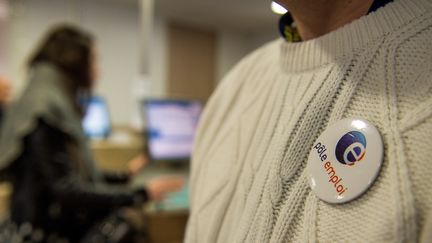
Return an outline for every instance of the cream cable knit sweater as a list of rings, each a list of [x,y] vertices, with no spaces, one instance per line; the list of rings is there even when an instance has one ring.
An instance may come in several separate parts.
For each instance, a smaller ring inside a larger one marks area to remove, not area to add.
[[[209,101],[200,125],[192,166],[191,214],[186,237],[187,243],[228,242],[413,242],[429,239],[432,228],[432,163],[432,25],[432,0],[396,0],[383,8],[320,38],[300,43],[286,43],[280,40],[268,44],[247,57],[231,71]],[[383,137],[385,150],[383,167],[376,181],[363,196],[347,204],[333,205],[319,200],[309,188],[305,169],[309,152],[314,142],[327,126],[341,119],[352,117],[369,120],[379,129]]]

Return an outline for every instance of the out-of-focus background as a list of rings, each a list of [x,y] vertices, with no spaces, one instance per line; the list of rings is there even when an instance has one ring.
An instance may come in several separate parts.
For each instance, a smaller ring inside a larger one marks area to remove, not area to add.
[[[164,0],[0,0],[0,75],[11,81],[14,97],[18,97],[26,84],[26,62],[44,34],[56,24],[72,23],[92,33],[96,40],[96,50],[100,72],[95,92],[97,98],[84,127],[90,129],[91,146],[100,167],[105,170],[126,171],[126,162],[143,151],[148,154],[149,164],[133,183],[142,184],[150,178],[161,175],[179,175],[188,178],[190,147],[201,109],[222,78],[241,58],[268,41],[278,38],[278,16],[270,9],[271,2],[264,0],[184,0],[180,1]],[[182,242],[188,214],[188,187],[187,182],[184,188],[161,203],[151,203],[143,208],[138,220],[148,236],[148,242]],[[6,185],[0,185],[0,217],[8,214],[7,197],[12,189]],[[181,143],[174,144],[170,136],[180,136],[188,138]]]
[[[2,56],[0,72],[5,72],[18,92],[24,84],[24,65],[29,55],[45,32],[55,24],[66,22],[73,23],[92,32],[96,38],[101,73],[96,92],[106,97],[111,111],[113,122],[117,124],[129,124],[139,117],[136,100],[145,96],[169,97],[170,96],[206,99],[222,77],[237,61],[252,50],[266,42],[277,37],[277,15],[270,11],[270,1],[260,0],[217,1],[205,0],[187,0],[179,1],[157,0],[1,0],[0,15],[2,22],[1,37],[9,42],[0,49]]]

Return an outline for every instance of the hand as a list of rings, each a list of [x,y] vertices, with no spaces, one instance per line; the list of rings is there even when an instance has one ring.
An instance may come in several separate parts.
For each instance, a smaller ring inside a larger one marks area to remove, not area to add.
[[[179,191],[183,186],[185,181],[183,177],[176,176],[178,177],[160,177],[150,180],[150,181],[147,185],[147,190],[150,200],[156,201],[160,201],[164,199],[167,193],[172,192]]]
[[[128,169],[131,176],[135,175],[143,168],[147,165],[149,161],[147,156],[143,154],[139,154],[139,155],[133,158],[128,164]]]

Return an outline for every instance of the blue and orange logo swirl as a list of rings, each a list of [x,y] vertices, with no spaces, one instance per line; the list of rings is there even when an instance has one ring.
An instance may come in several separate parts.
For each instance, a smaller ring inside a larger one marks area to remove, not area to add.
[[[347,133],[343,136],[341,138],[338,142],[336,146],[335,153],[337,159],[340,163],[351,166],[360,161],[364,158],[366,151],[366,139],[363,133],[356,131],[352,131]]]

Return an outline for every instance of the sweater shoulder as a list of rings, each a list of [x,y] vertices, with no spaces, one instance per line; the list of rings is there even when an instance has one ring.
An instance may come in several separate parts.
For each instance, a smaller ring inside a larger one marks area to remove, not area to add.
[[[401,37],[400,43],[395,46],[394,61],[390,67],[390,71],[394,77],[396,90],[396,97],[398,109],[398,115],[401,122],[402,129],[408,129],[432,115],[432,46],[430,41],[432,38],[432,17],[424,20],[423,25],[419,25],[410,29],[405,30],[407,34]]]

